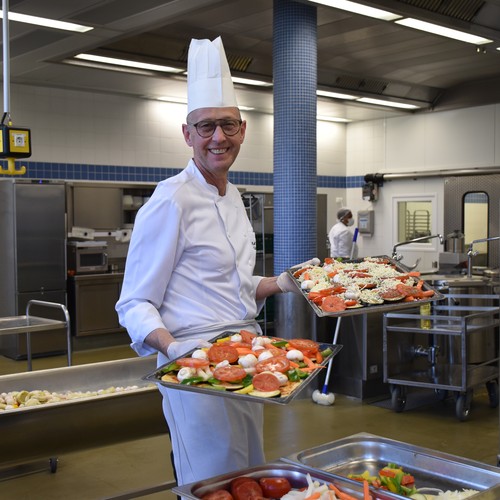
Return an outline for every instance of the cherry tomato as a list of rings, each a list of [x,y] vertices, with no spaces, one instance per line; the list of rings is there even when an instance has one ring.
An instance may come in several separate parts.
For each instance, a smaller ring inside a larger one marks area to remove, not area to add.
[[[200,368],[205,367],[209,365],[209,361],[205,359],[191,358],[179,358],[174,362],[178,365],[184,367]]]
[[[280,382],[276,376],[271,373],[267,372],[255,374],[252,380],[252,383],[256,391],[269,392],[278,390],[280,386]]]
[[[274,356],[258,362],[255,366],[256,372],[259,373],[266,371],[276,371],[284,373],[284,372],[288,371],[290,367],[290,363],[288,359],[284,356]]]
[[[233,500],[233,498],[232,494],[228,491],[223,489],[220,489],[213,492],[209,493],[206,494],[201,497],[202,500]]]
[[[246,375],[246,371],[242,367],[238,366],[231,365],[227,365],[214,370],[213,375],[215,379],[225,382],[236,382],[242,380]]]
[[[233,491],[235,487],[242,483],[246,481],[256,481],[252,478],[247,476],[241,476],[237,477],[230,482],[230,490],[234,495]]]
[[[235,363],[239,357],[238,352],[236,348],[230,345],[224,344],[213,344],[207,352],[208,358],[211,362],[218,363],[226,360],[230,363]]]
[[[263,494],[262,489],[258,482],[253,479],[241,482],[232,488],[232,494],[235,500],[255,500],[258,498],[263,498]]]
[[[263,491],[264,497],[270,498],[279,499],[290,491],[292,487],[288,479],[283,477],[264,477],[259,479],[259,483]]]
[[[338,312],[342,311],[346,309],[345,303],[343,299],[337,296],[328,296],[323,299],[320,306],[323,311],[328,312]]]

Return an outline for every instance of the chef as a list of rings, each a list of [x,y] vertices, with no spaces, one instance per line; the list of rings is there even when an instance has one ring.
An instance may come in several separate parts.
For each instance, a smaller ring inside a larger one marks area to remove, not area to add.
[[[340,208],[337,213],[337,223],[333,225],[328,235],[330,246],[331,257],[336,258],[340,257],[349,259],[356,257],[353,253],[353,235],[349,229],[354,223],[353,214],[349,208]]]
[[[260,333],[256,318],[266,298],[272,294],[292,291],[300,293],[286,273],[276,277],[253,276],[256,255],[255,236],[237,188],[228,181],[228,173],[245,138],[247,125],[240,114],[221,37],[214,40],[191,40],[188,56],[188,115],[182,130],[183,136],[193,155],[187,166],[180,174],[160,182],[150,200],[138,213],[132,234],[121,295],[116,307],[120,322],[127,330],[132,340],[131,346],[140,356],[158,352],[158,367],[178,357],[222,333],[244,329]],[[163,397],[163,409],[170,433],[177,484],[181,485],[265,462],[263,450],[263,405],[242,400],[159,387]]]

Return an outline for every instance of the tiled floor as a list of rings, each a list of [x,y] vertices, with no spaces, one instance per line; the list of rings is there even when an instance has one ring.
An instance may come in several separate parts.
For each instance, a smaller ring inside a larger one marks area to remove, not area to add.
[[[496,465],[499,451],[499,424],[498,409],[490,409],[485,388],[479,388],[475,393],[470,418],[465,422],[460,422],[455,415],[455,405],[452,399],[442,402],[431,398],[423,405],[400,413],[338,394],[334,406],[318,406],[306,395],[286,406],[265,405],[265,445],[268,462],[298,451],[319,445],[359,432],[366,432]],[[144,496],[141,491],[171,481],[173,476],[169,462],[169,441],[166,433],[120,444],[80,450],[59,456],[57,471],[51,474],[47,463],[46,471],[0,481],[0,499],[32,500],[86,500],[120,498],[137,498],[174,500],[175,496],[169,491],[161,491]],[[74,353],[74,364],[128,357],[134,354],[125,346],[121,347]],[[0,358],[0,374],[26,370],[25,363]],[[34,361],[34,369],[64,365],[64,356]],[[23,432],[19,428],[19,446],[23,446]],[[1,418],[0,414],[0,451],[1,447]]]

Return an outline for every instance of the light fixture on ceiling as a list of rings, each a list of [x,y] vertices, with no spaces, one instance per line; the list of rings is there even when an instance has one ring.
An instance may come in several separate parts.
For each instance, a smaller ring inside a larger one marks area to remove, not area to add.
[[[94,29],[93,27],[85,26],[73,23],[55,20],[34,16],[33,16],[8,11],[8,20],[18,22],[40,26],[75,32],[84,33]],[[3,11],[0,10],[0,18],[3,18]]]
[[[108,57],[91,54],[80,53],[74,56],[76,59],[107,64],[113,66],[121,66],[142,69],[160,72],[173,73],[181,73],[185,70],[168,66],[154,64],[122,59]],[[113,69],[111,66],[104,69]]]
[[[380,105],[383,106],[399,108],[404,109],[419,109],[419,106],[412,104],[396,102],[392,101],[388,101],[380,99],[371,98],[363,97],[356,100],[356,102],[360,102],[368,104]]]
[[[337,99],[352,100],[359,98],[356,96],[337,92],[321,90],[317,90],[317,95],[319,96]]]
[[[371,7],[347,0],[310,0],[312,2],[339,9],[386,21],[392,21],[401,18],[402,16],[391,12]]]
[[[272,87],[272,83],[254,79],[249,78],[245,78],[232,76],[232,79],[233,83],[263,87]]]
[[[477,45],[481,45],[491,43],[493,40],[479,36],[453,29],[427,22],[412,18],[403,18],[405,19],[396,20],[395,23],[401,25],[412,28],[460,41]]]
[[[330,122],[343,123],[348,123],[352,121],[352,120],[344,118],[333,117],[321,115],[317,115],[317,120]]]

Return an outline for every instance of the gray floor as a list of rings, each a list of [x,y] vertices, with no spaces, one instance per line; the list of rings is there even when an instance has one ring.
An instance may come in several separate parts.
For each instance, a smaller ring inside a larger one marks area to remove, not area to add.
[[[366,432],[496,465],[499,451],[499,424],[498,409],[490,409],[486,389],[480,388],[475,391],[470,418],[465,422],[460,422],[455,415],[455,405],[452,399],[442,402],[428,397],[419,405],[413,405],[400,414],[389,409],[338,394],[334,406],[318,406],[306,395],[286,406],[265,405],[265,444],[267,460],[272,461],[297,451],[320,445],[359,432]],[[73,499],[86,500],[119,498],[174,499],[175,495],[166,490],[144,495],[145,490],[157,488],[173,479],[169,458],[170,445],[166,433],[143,439],[89,449],[84,449],[58,456],[58,465],[56,473],[49,472],[48,456],[45,471],[0,481],[0,499],[43,500]],[[128,357],[134,355],[127,346],[83,351],[74,353],[74,364]],[[25,371],[25,362],[11,360],[0,356],[0,375]],[[34,370],[65,365],[65,358],[61,356],[34,360]],[[18,442],[22,447],[22,428]]]

